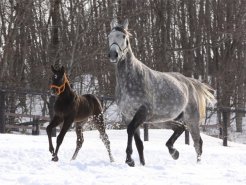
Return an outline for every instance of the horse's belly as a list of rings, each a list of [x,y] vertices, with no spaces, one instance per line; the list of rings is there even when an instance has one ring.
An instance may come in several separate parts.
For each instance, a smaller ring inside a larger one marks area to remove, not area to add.
[[[119,110],[128,121],[131,121],[136,113],[140,106],[144,104],[146,105],[149,113],[147,116],[147,120],[145,121],[156,122],[163,122],[167,121],[172,120],[178,117],[178,116],[184,109],[186,102],[182,100],[180,102],[179,100],[171,102],[166,101],[163,105],[161,101],[157,102],[154,104],[150,104],[145,101],[147,99],[143,100],[136,100],[136,98],[125,96],[124,96],[121,101],[117,102]]]
[[[163,119],[170,120],[174,119],[182,112],[183,112],[187,104],[188,100],[184,92],[177,88],[176,90],[172,89],[168,91],[167,89],[166,92],[167,93],[160,93],[153,98],[153,117],[158,117],[158,120],[161,116]]]
[[[173,104],[165,106],[164,107],[160,106],[156,106],[153,111],[153,118],[162,119],[167,121],[168,120],[172,120],[176,118],[184,109],[184,105],[180,104],[171,105]]]
[[[140,106],[134,106],[134,104],[125,104],[122,106],[123,105],[119,106],[120,110],[120,111],[126,118],[131,119],[132,119],[135,114]]]

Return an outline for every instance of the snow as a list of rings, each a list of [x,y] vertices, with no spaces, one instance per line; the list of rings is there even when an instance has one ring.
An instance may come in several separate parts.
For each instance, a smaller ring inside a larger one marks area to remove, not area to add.
[[[125,164],[125,152],[127,135],[126,130],[107,130],[111,144],[112,153],[115,159],[115,163],[110,163],[106,150],[100,139],[97,131],[88,131],[84,132],[85,141],[75,161],[70,160],[75,149],[76,135],[74,131],[68,132],[60,148],[58,162],[51,162],[51,155],[48,150],[48,140],[46,135],[34,136],[28,135],[0,134],[0,184],[5,185],[11,184],[20,185],[59,185],[68,184],[75,185],[79,184],[88,185],[140,185],[157,185],[162,184],[173,185],[202,185],[215,184],[232,185],[246,184],[246,145],[229,142],[229,147],[223,147],[221,140],[202,134],[204,143],[202,159],[201,163],[196,163],[196,155],[193,146],[184,144],[184,134],[179,138],[175,144],[180,153],[179,159],[175,161],[169,154],[167,149],[165,143],[171,135],[173,131],[158,129],[149,130],[150,141],[144,142],[145,148],[145,154],[146,166],[140,165],[136,149],[134,144],[133,158],[135,159],[136,166],[133,168]],[[53,144],[55,142],[53,137]]]

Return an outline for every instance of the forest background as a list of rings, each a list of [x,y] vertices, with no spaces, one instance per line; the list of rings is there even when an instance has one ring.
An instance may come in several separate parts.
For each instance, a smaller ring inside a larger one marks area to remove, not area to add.
[[[114,67],[109,61],[107,56],[108,50],[107,36],[110,31],[110,22],[116,16],[120,22],[128,17],[129,23],[129,30],[133,36],[130,41],[135,56],[152,69],[165,72],[172,71],[196,78],[210,85],[216,90],[217,107],[224,107],[245,108],[246,84],[245,68],[246,64],[246,0],[110,0],[0,0],[0,89],[28,89],[34,91],[47,92],[50,81],[51,73],[50,66],[54,64],[65,65],[71,82],[78,85],[75,88],[78,93],[83,93],[83,84],[89,81],[92,93],[102,96],[114,96],[115,80]],[[12,113],[20,106],[24,107],[28,112],[27,99],[20,99],[16,94],[8,97],[7,107]],[[245,114],[239,111],[234,117],[237,123],[237,131],[242,132],[242,118]],[[44,103],[49,104],[49,96],[42,96]],[[222,115],[218,114],[219,121]]]

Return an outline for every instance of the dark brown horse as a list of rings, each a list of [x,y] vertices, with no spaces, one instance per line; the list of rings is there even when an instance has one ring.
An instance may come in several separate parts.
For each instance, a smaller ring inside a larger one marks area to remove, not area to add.
[[[102,111],[102,106],[100,102],[94,95],[88,94],[83,95],[79,96],[70,88],[69,82],[66,76],[65,71],[63,65],[59,70],[55,70],[53,66],[51,66],[52,72],[54,73],[52,79],[52,83],[50,87],[52,92],[57,96],[54,107],[54,116],[49,124],[46,129],[48,137],[49,143],[49,150],[52,154],[52,161],[58,161],[58,156],[57,156],[59,148],[63,140],[66,133],[71,126],[74,121],[75,123],[77,138],[77,142],[76,149],[73,155],[72,160],[76,158],[79,151],[82,146],[84,140],[83,135],[83,125],[87,122],[89,117],[92,117],[94,123],[100,134],[100,137],[106,147],[111,162],[113,162],[113,158],[111,152],[110,146],[110,142],[107,135],[105,131],[105,126]],[[57,143],[55,151],[52,142],[51,133],[53,128],[61,124],[63,124],[60,132],[57,138]]]

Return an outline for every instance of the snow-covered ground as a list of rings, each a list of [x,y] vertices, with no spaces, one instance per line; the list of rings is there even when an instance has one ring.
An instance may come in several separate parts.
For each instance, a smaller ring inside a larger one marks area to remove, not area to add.
[[[7,134],[0,134],[0,185],[14,184],[33,185],[61,185],[65,184],[78,185],[140,185],[156,185],[161,184],[172,185],[232,185],[246,184],[246,145],[229,142],[229,147],[223,147],[221,140],[207,136],[202,134],[204,145],[203,149],[202,162],[198,164],[196,162],[196,155],[193,146],[184,144],[184,136],[182,135],[175,144],[180,153],[180,158],[176,161],[171,158],[165,145],[165,143],[172,133],[172,131],[158,129],[160,130],[149,130],[150,141],[144,142],[145,148],[145,154],[146,166],[141,166],[139,162],[137,152],[135,146],[133,156],[137,165],[133,168],[129,167],[125,164],[126,130],[107,130],[111,143],[112,152],[115,159],[115,163],[110,163],[106,150],[100,139],[97,131],[86,131],[84,134],[85,142],[76,160],[70,161],[75,148],[76,134],[72,131],[67,133],[59,153],[59,161],[55,163],[51,161],[51,156],[48,150],[48,141],[46,135],[34,136]]]

